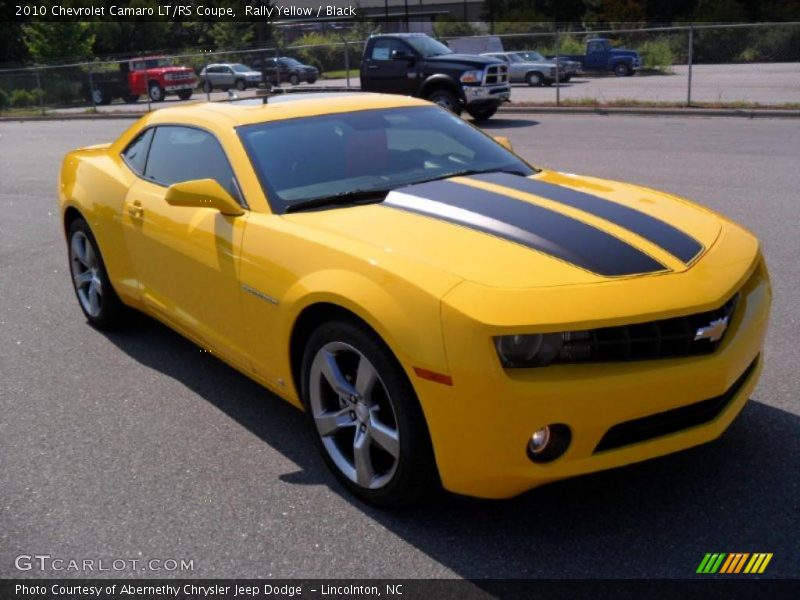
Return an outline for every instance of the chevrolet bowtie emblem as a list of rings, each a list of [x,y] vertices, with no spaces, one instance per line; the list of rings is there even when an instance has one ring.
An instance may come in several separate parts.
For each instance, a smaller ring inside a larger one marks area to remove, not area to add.
[[[694,339],[696,341],[703,340],[707,340],[711,342],[717,342],[723,337],[728,325],[728,317],[726,317],[714,320],[706,326],[697,329]]]

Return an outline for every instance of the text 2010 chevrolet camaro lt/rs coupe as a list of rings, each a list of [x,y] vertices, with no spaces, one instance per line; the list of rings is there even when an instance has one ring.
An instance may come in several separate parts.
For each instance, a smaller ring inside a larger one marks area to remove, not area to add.
[[[91,324],[104,329],[121,322],[129,306],[157,318],[307,413],[328,466],[354,494],[377,505],[399,505],[417,501],[436,488],[486,498],[507,498],[549,481],[632,463],[704,443],[719,436],[743,408],[759,376],[771,297],[767,270],[755,236],[722,216],[685,200],[640,186],[534,168],[511,152],[507,139],[492,139],[458,117],[422,100],[376,94],[327,94],[281,101],[201,104],[160,110],[141,118],[115,142],[71,151],[62,164],[59,193],[72,279],[79,304]]]

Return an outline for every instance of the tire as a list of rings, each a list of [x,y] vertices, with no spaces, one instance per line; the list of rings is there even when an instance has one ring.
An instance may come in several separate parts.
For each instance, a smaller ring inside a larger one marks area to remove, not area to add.
[[[619,77],[628,76],[631,71],[629,67],[624,63],[619,63],[614,66],[614,72],[615,76]]]
[[[159,102],[164,100],[164,91],[162,87],[155,81],[151,81],[148,85],[148,94],[151,101],[155,102]]]
[[[307,83],[310,85],[314,84],[317,80],[317,79],[318,78],[314,77],[309,79],[308,78]]]
[[[241,91],[245,90],[247,86],[245,81],[242,79],[237,79],[235,82],[235,86],[237,90]]]
[[[569,75],[562,78],[560,79],[561,83],[566,83],[570,81],[572,76]]]
[[[525,79],[527,84],[532,87],[539,87],[543,85],[544,79],[541,73],[536,72],[532,72],[527,74]]]
[[[213,88],[209,80],[206,80],[203,84],[202,88],[205,93],[210,93],[213,89]]]
[[[188,100],[192,97],[193,93],[193,90],[189,89],[187,90],[182,90],[177,92],[177,96],[182,100]]]
[[[478,122],[482,122],[487,120],[494,116],[498,109],[497,105],[490,108],[476,109],[467,109],[467,111],[474,120]]]
[[[445,89],[436,89],[427,95],[426,99],[452,112],[457,115],[460,115],[462,111],[461,105],[457,97],[451,92]]]
[[[288,80],[291,85],[295,86],[299,84],[300,82],[299,76],[295,73],[291,73]]]
[[[374,332],[359,322],[339,319],[325,322],[311,336],[305,349],[301,372],[301,394],[317,445],[330,469],[352,493],[370,504],[385,507],[401,507],[419,502],[441,487],[426,423],[415,393],[404,371],[390,350]]]
[[[126,103],[133,104],[137,103],[139,99],[139,95],[135,95],[131,94],[124,97]]]
[[[70,225],[67,236],[69,267],[74,290],[80,306],[88,322],[99,329],[107,329],[119,324],[124,320],[125,307],[115,292],[111,284],[97,243],[85,219],[77,218]]]

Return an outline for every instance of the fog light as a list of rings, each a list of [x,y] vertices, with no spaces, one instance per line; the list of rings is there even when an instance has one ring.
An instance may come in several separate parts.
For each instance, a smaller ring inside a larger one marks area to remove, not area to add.
[[[569,446],[571,441],[571,430],[566,424],[550,424],[533,432],[527,444],[527,455],[532,462],[543,463],[550,462],[562,456]]]
[[[530,453],[535,455],[540,454],[545,450],[550,442],[551,434],[549,426],[545,426],[545,427],[534,432],[529,442],[528,447]]]

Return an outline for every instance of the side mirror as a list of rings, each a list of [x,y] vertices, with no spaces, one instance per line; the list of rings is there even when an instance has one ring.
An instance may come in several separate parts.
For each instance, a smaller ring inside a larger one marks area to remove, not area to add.
[[[168,187],[165,200],[169,205],[200,208],[211,208],[217,210],[223,215],[234,216],[243,215],[244,211],[236,201],[215,179],[198,179],[177,183]]]
[[[508,150],[513,152],[513,148],[511,142],[507,137],[503,136],[493,136],[493,139]]]
[[[403,50],[395,52],[392,57],[394,61],[395,60],[405,61],[411,63],[415,61],[415,56]]]

